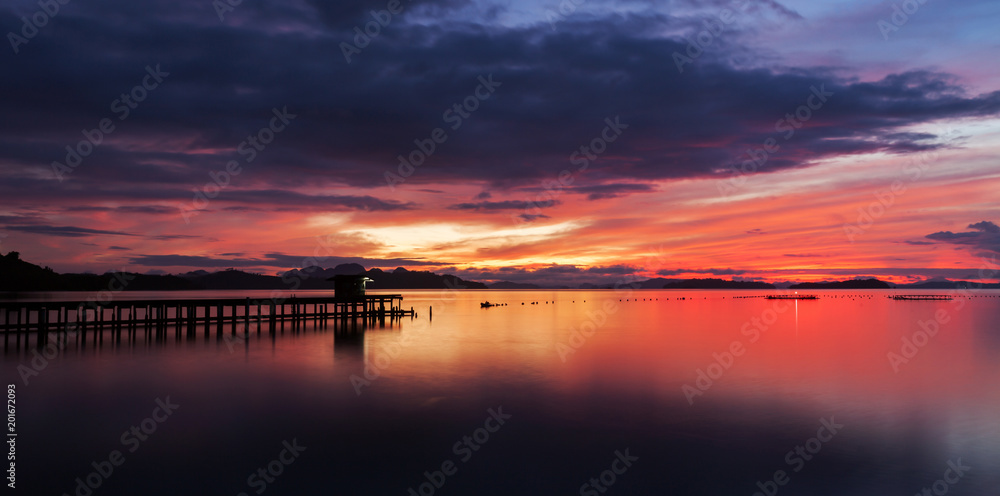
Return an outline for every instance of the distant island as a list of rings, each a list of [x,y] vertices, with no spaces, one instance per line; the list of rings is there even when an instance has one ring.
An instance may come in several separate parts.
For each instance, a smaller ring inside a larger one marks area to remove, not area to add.
[[[918,283],[902,285],[897,285],[897,289],[1000,289],[1000,283],[980,283],[961,280],[957,281],[953,281],[941,278],[943,279],[934,279]]]
[[[598,285],[586,283],[580,285],[579,289],[615,289],[626,286],[636,289],[777,289],[773,284],[757,281],[747,281],[725,280],[712,278],[700,279],[676,279],[654,278],[646,280],[634,281],[627,284],[610,284]]]
[[[662,286],[663,289],[761,289],[777,289],[774,285],[769,283],[754,281],[744,281],[726,280],[710,278],[704,279],[690,279],[667,283]]]
[[[888,283],[875,279],[865,279],[863,280],[851,280],[831,282],[806,283],[792,284],[788,289],[891,289],[892,287]]]
[[[529,283],[520,283],[508,281],[500,281],[489,285],[489,289],[541,289],[540,285]]]
[[[313,266],[266,275],[233,269],[211,272],[200,270],[179,274],[149,274],[110,272],[103,274],[58,273],[48,267],[41,267],[22,260],[19,253],[13,251],[0,256],[0,292],[38,291],[98,291],[122,285],[125,280],[124,291],[218,290],[264,289],[268,290],[333,289],[335,284],[330,279],[336,275],[364,275],[373,280],[366,285],[370,289],[488,289],[511,290],[566,289],[616,289],[626,286],[635,289],[720,289],[763,290],[785,288],[798,290],[835,289],[1000,289],[999,283],[980,284],[975,282],[933,279],[916,283],[893,285],[875,278],[827,282],[797,283],[793,281],[786,281],[775,284],[759,281],[727,280],[715,278],[693,279],[677,279],[657,278],[598,284],[586,282],[578,284],[576,288],[541,281],[529,282],[500,281],[489,283],[465,280],[451,274],[438,274],[427,271],[412,271],[402,267],[387,271],[379,268],[367,269],[360,264],[348,263],[329,268]]]
[[[27,291],[98,291],[121,286],[127,291],[140,291],[268,289],[285,290],[310,289],[334,289],[334,282],[326,280],[338,274],[362,274],[372,279],[366,286],[370,289],[488,289],[485,284],[461,279],[452,275],[442,275],[421,271],[410,271],[404,268],[398,268],[390,272],[375,268],[368,270],[357,264],[344,264],[328,269],[315,266],[292,270],[273,276],[251,273],[233,269],[215,272],[201,270],[177,275],[158,275],[131,273],[110,272],[103,274],[60,274],[47,267],[41,267],[22,260],[18,252],[11,252],[0,257],[0,291],[10,292]]]

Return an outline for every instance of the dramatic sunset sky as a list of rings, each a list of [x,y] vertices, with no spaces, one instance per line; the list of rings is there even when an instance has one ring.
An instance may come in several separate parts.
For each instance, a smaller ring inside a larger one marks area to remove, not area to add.
[[[979,279],[978,270],[1000,252],[1000,2],[958,0],[897,3],[859,0],[609,1],[432,0],[392,1],[247,0],[231,8],[222,0],[126,2],[103,0],[71,0],[50,16],[33,0],[10,0],[0,6],[0,29],[7,34],[0,61],[0,252],[19,251],[23,259],[61,271],[177,273],[233,267],[270,274],[303,266],[358,262],[369,267],[426,269],[483,281],[607,282],[631,273],[643,277],[724,277],[775,281],[839,279],[866,275],[903,283],[938,277]],[[435,151],[402,182],[389,186],[386,173],[400,174],[399,160],[436,135]],[[89,151],[80,141],[103,121],[115,127],[74,167],[67,166],[67,147]],[[253,148],[249,135],[269,142]],[[143,101],[122,103],[123,92]]]

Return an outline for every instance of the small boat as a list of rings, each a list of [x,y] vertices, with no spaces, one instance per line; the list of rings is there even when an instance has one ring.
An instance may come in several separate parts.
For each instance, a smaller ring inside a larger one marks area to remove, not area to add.
[[[482,302],[481,304],[481,308],[487,308],[492,307],[497,305],[492,303],[488,302]]]

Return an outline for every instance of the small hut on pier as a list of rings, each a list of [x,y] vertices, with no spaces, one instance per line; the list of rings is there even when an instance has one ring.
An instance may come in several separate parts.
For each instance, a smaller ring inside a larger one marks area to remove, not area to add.
[[[335,297],[339,299],[361,299],[365,297],[366,291],[365,284],[373,280],[361,274],[358,275],[337,275],[330,279],[334,280]]]

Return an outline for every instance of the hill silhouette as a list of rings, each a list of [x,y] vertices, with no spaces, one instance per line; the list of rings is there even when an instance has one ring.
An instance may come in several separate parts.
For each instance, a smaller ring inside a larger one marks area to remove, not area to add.
[[[983,283],[966,281],[962,280],[954,281],[943,278],[939,279],[933,279],[918,283],[906,284],[902,284],[895,286],[899,289],[1000,289],[1000,283]]]
[[[358,264],[343,264],[333,268],[325,268],[314,266],[285,272],[278,276],[257,274],[234,269],[212,272],[201,270],[178,275],[156,275],[121,272],[110,272],[103,274],[60,274],[47,267],[41,267],[22,260],[18,251],[0,257],[0,291],[9,292],[32,291],[98,291],[117,288],[127,291],[156,290],[198,290],[283,289],[287,290],[306,289],[334,289],[334,282],[326,280],[336,274],[363,274],[374,280],[366,286],[371,289],[486,289],[487,285],[477,282],[464,280],[452,275],[443,275],[422,271],[409,271],[400,267],[389,273],[377,268],[369,270]]]
[[[500,281],[489,285],[489,289],[540,289],[540,285],[529,283],[522,283],[507,281]]]
[[[153,275],[109,272],[104,274],[60,274],[47,267],[41,267],[21,260],[18,252],[10,252],[0,258],[0,291],[12,292],[25,291],[99,291],[123,286],[126,290],[172,290],[201,289],[195,284],[178,276],[166,275]]]
[[[690,279],[667,283],[661,287],[665,289],[775,289],[774,285],[769,283],[754,281],[743,281],[725,280],[713,278],[708,278],[704,279]]]
[[[788,288],[793,289],[890,289],[891,287],[888,283],[875,279],[865,279],[863,280],[852,280],[832,282],[808,283],[793,284]]]

